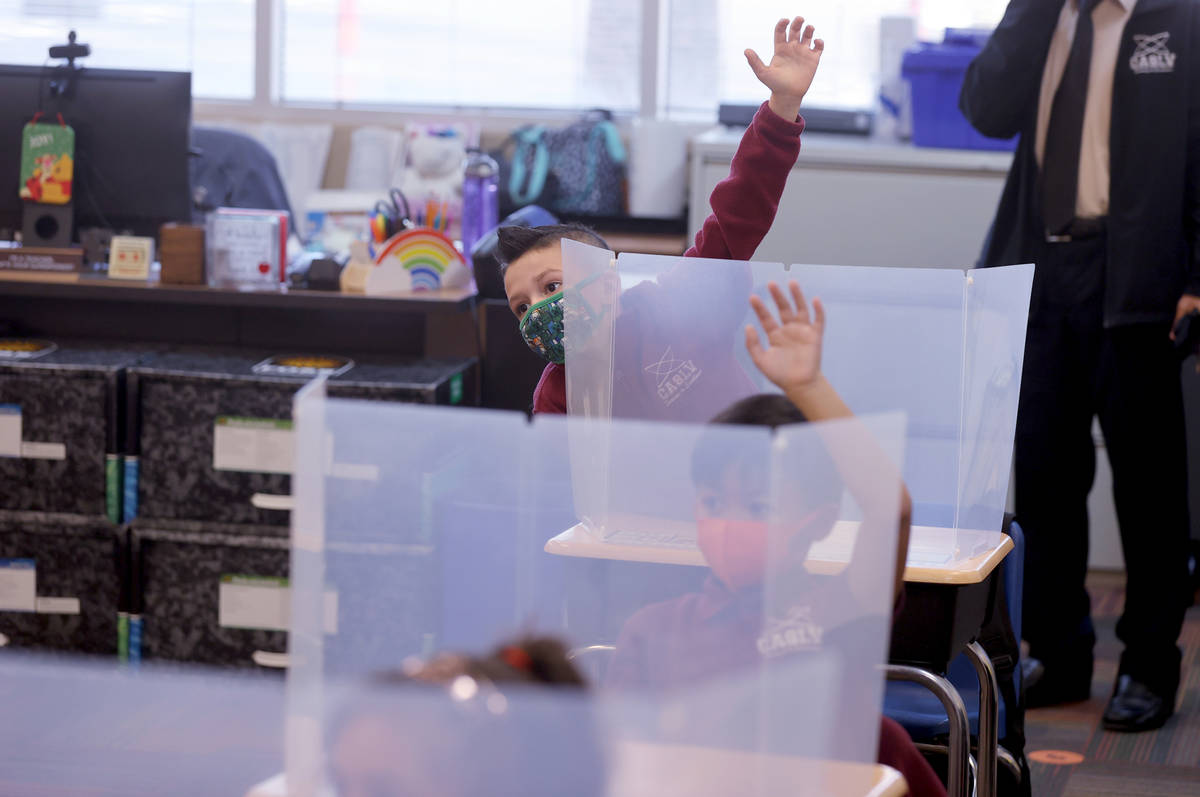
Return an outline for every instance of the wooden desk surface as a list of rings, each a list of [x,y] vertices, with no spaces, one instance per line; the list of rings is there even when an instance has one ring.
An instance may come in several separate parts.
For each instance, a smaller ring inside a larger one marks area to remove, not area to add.
[[[1000,532],[913,526],[904,575],[905,582],[962,585],[983,582],[1013,547],[1011,539]],[[696,545],[681,543],[690,524],[672,523],[666,525],[678,525],[674,535],[676,542],[670,546],[608,542],[583,524],[578,524],[547,542],[544,549],[548,553],[565,556],[706,567],[703,557]],[[814,545],[806,562],[806,568],[814,573],[835,574],[845,567],[858,525],[852,521],[838,521],[829,537]],[[639,525],[664,525],[662,520],[641,518]]]
[[[883,765],[825,761],[719,749],[622,742],[615,746],[615,768],[607,790],[611,797],[703,797],[707,795],[757,795],[761,797],[779,797],[817,794],[841,797],[900,797],[908,792],[906,781],[897,771]]]
[[[0,271],[0,294],[50,298],[89,299],[235,307],[278,307],[295,309],[364,310],[389,310],[401,312],[456,312],[472,309],[477,293],[473,284],[465,288],[410,292],[396,295],[368,296],[330,291],[293,290],[279,291],[241,291],[213,288],[203,285],[185,285],[163,284],[157,281],[117,280],[88,275],[45,275]]]
[[[754,794],[760,797],[795,797],[814,794],[836,797],[900,797],[908,793],[907,784],[898,771],[882,765],[824,761],[717,749],[622,742],[614,746],[614,767],[607,790],[610,797],[695,797]],[[278,775],[251,788],[244,797],[288,797],[285,775]]]

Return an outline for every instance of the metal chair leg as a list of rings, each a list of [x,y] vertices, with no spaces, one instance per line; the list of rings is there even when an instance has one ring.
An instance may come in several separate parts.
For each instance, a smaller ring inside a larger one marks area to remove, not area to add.
[[[1010,774],[1014,782],[1019,785],[1023,782],[1023,776],[1021,768],[1014,755],[1001,745],[998,749],[998,761]],[[949,748],[944,744],[924,742],[914,742],[915,746],[921,753],[927,757],[932,754],[943,756],[949,756]],[[970,759],[971,777],[975,779],[975,759],[973,755]]]
[[[978,756],[979,769],[978,774],[978,797],[995,797],[997,789],[998,708],[998,687],[994,668],[986,652],[978,642],[973,642],[966,646],[965,651],[975,669],[980,686],[979,699]]]
[[[998,760],[1011,774],[1015,782],[1019,784],[1022,782],[1023,778],[1020,766],[1013,754],[1003,747],[998,746],[997,750]]]
[[[936,696],[942,704],[949,721],[949,752],[947,772],[947,788],[949,797],[969,797],[971,792],[970,765],[970,732],[968,716],[962,698],[948,680],[927,670],[905,665],[886,665],[886,671],[888,680],[907,681],[923,686]]]

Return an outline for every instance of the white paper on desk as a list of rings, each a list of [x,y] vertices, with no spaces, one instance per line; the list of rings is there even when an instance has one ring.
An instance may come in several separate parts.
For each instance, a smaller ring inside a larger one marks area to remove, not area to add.
[[[213,470],[290,474],[293,466],[294,448],[294,435],[291,421],[285,420],[219,416],[214,424]]]
[[[36,560],[23,558],[0,559],[0,611],[35,612],[37,607],[36,586]]]
[[[609,522],[600,532],[604,543],[620,545],[662,547],[687,550],[698,550],[696,525],[694,522],[662,517],[640,516],[629,514],[614,514],[608,518]]]
[[[21,407],[16,404],[0,404],[0,457],[21,457],[22,420]]]

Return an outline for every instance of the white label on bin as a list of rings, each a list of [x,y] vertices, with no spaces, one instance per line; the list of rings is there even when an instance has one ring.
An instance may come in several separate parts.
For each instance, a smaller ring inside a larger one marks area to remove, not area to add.
[[[249,576],[225,575],[221,580],[219,591],[219,623],[220,627],[271,630],[287,630],[290,594],[287,579]]]
[[[66,459],[66,447],[64,443],[41,442],[22,442],[21,447],[21,457],[29,459],[62,460]]]
[[[293,466],[294,440],[291,421],[281,420],[221,416],[216,419],[214,428],[213,469],[220,470],[284,474],[290,474]]]
[[[49,597],[39,596],[36,600],[36,611],[40,614],[54,614],[77,615],[81,614],[80,601],[77,597]]]
[[[22,418],[20,406],[15,404],[0,404],[0,457],[21,457]]]
[[[290,614],[290,590],[287,578],[236,575],[225,575],[220,579],[218,621],[220,627],[256,630],[288,631]],[[324,604],[324,628],[326,634],[337,634],[337,592],[326,590]]]
[[[250,502],[255,508],[262,509],[286,511],[291,511],[294,507],[294,498],[290,495],[277,495],[260,493],[256,493],[251,496]]]
[[[11,611],[32,612],[36,611],[36,564],[34,559],[9,558],[0,560],[0,610]]]

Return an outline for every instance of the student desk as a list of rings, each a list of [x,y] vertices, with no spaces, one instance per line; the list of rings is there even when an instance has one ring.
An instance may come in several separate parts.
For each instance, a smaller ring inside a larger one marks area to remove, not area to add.
[[[662,745],[623,741],[613,745],[614,760],[607,791],[611,797],[694,797],[698,795],[755,795],[759,797],[797,797],[808,794],[819,794],[831,797],[901,797],[909,792],[902,774],[884,765],[814,760],[721,749]],[[285,776],[279,775],[250,789],[245,797],[288,797]]]
[[[969,738],[966,713],[959,695],[943,676],[952,658],[966,650],[980,680],[979,749],[979,797],[989,797],[995,793],[999,690],[993,666],[980,645],[974,643],[992,605],[997,581],[991,575],[1014,545],[1004,533],[913,526],[905,569],[905,604],[894,622],[889,658],[907,678],[923,684],[942,700],[951,722],[949,794],[966,794]],[[618,515],[613,524],[627,541],[616,543],[604,541],[581,523],[551,539],[544,547],[547,553],[564,556],[682,565],[706,566],[694,542],[694,532],[688,523],[657,523],[657,532],[647,532],[640,541]],[[840,520],[829,537],[813,546],[805,563],[809,572],[833,574],[845,568],[857,523]],[[631,528],[650,528],[645,518],[628,523]]]

